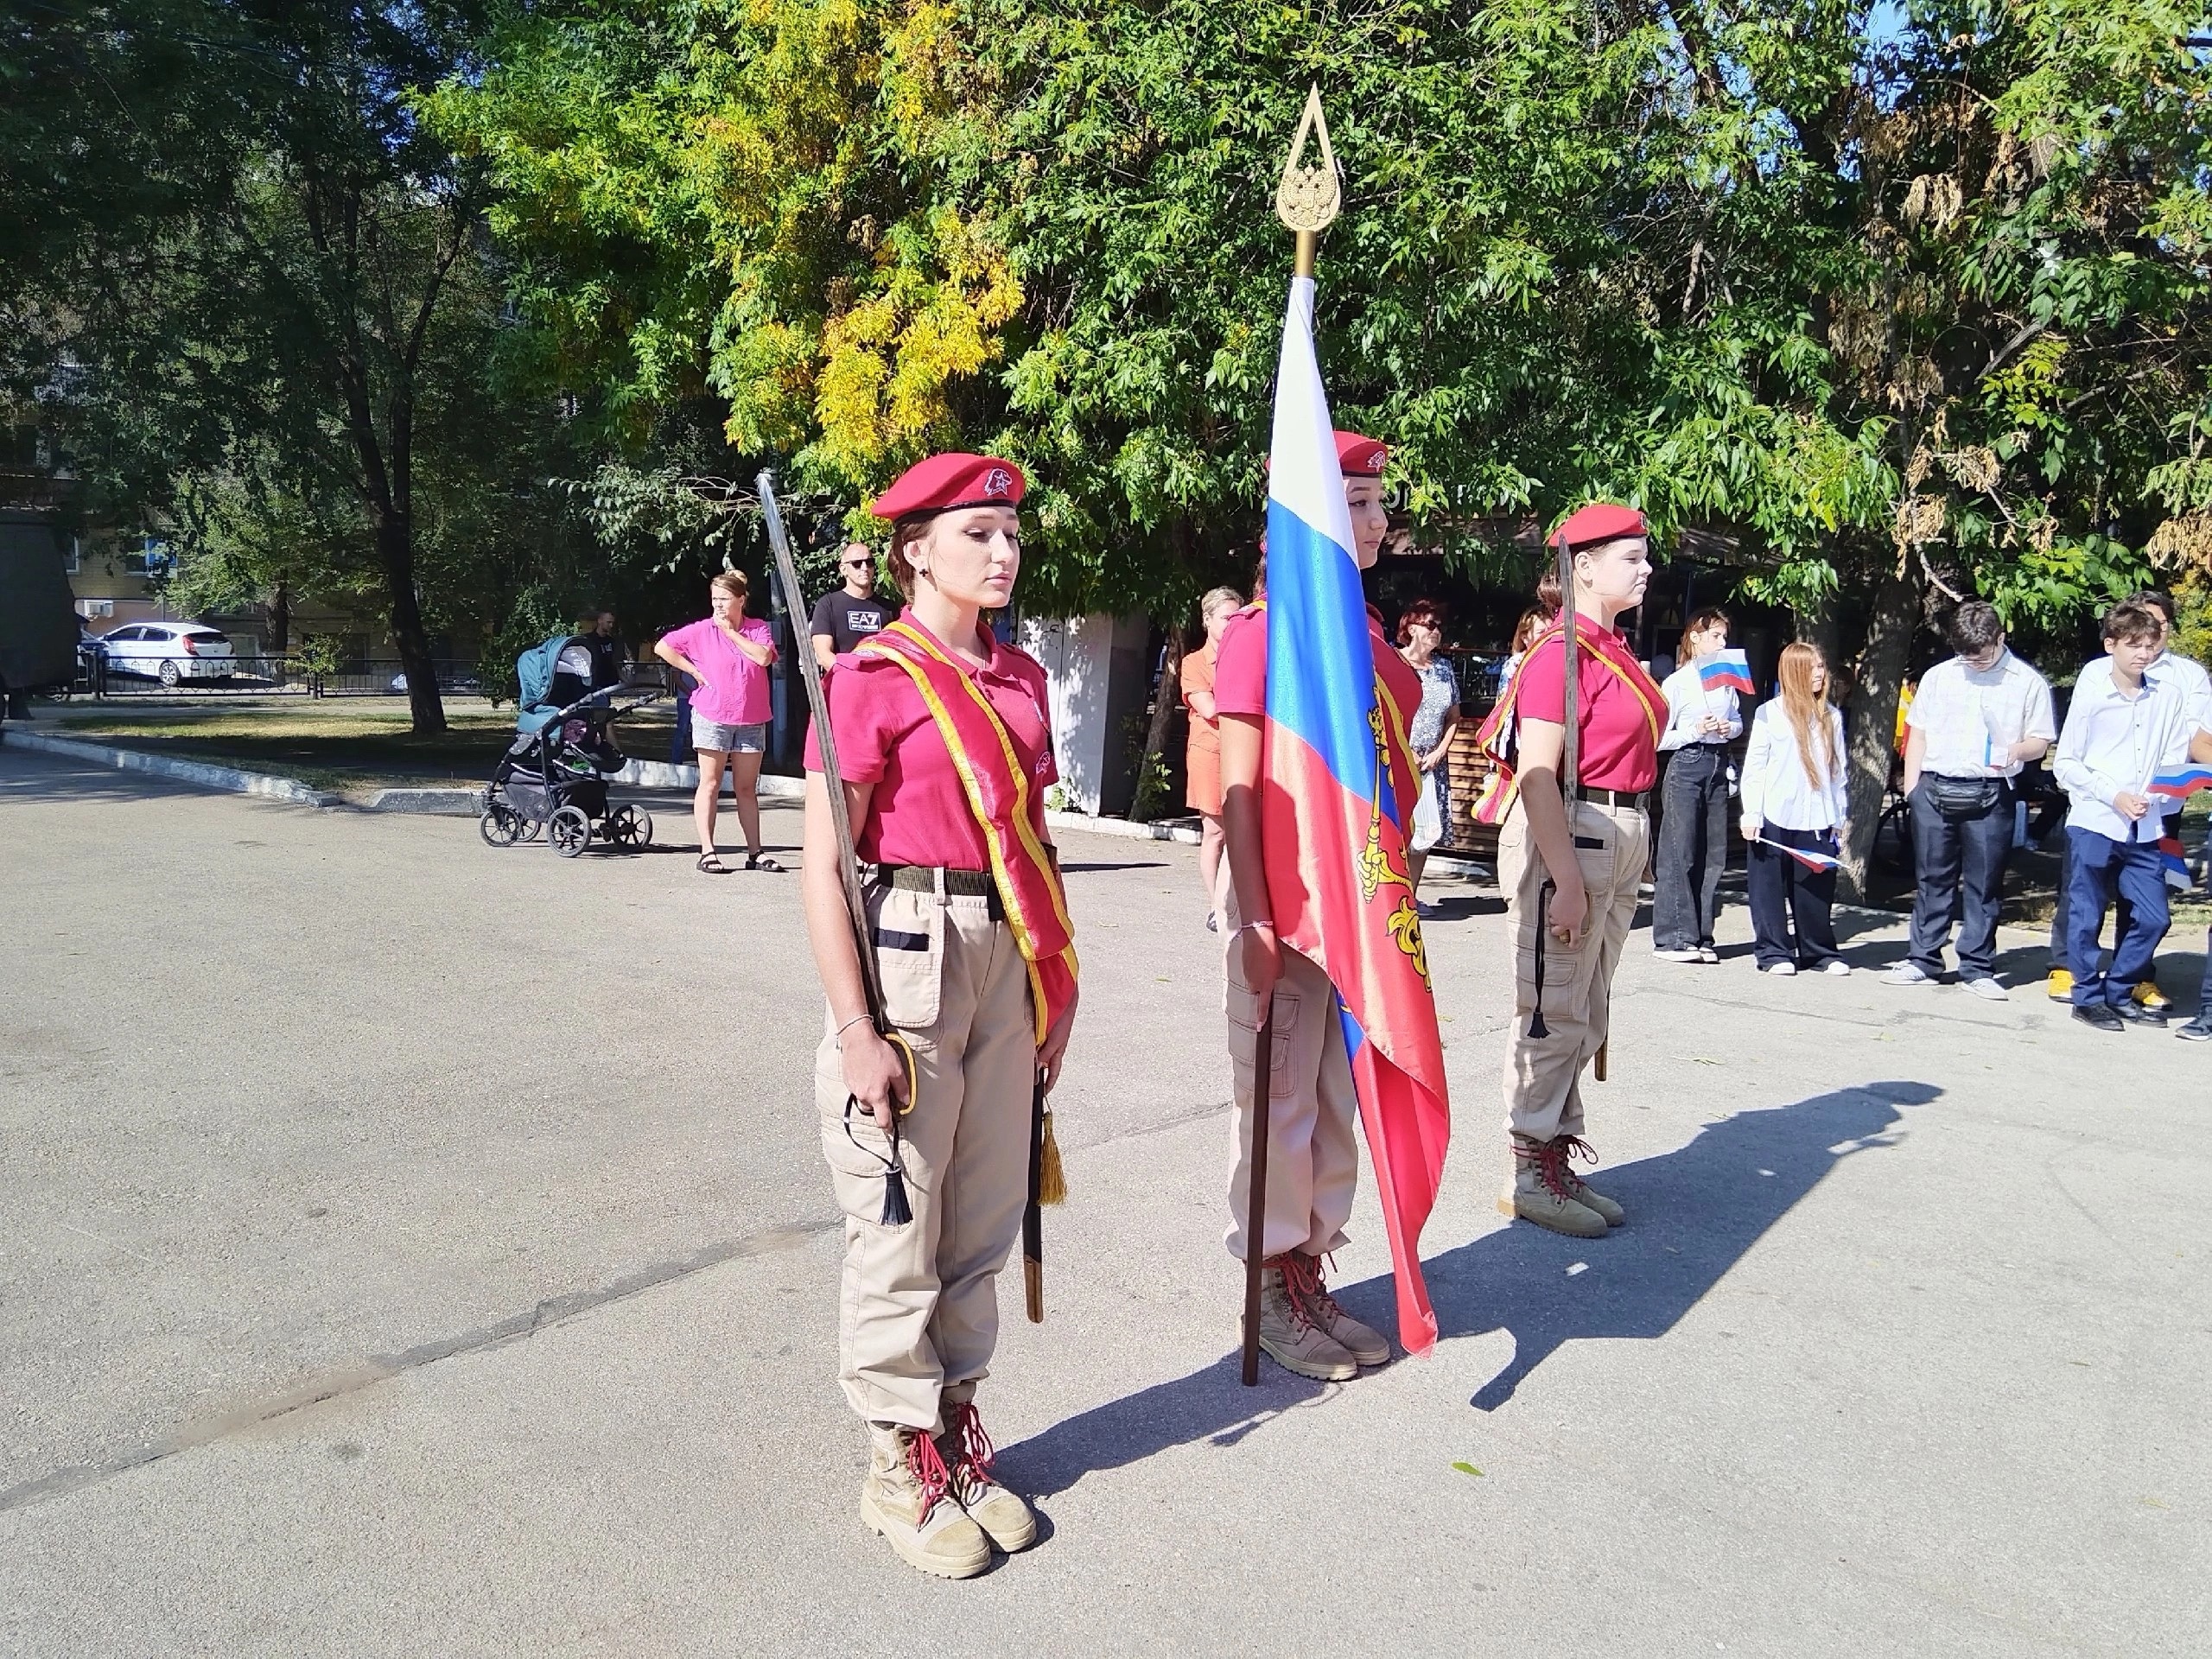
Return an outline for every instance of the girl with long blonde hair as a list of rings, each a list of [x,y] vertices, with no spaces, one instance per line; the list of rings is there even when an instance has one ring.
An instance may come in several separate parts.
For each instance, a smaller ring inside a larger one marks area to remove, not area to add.
[[[1783,648],[1777,674],[1778,696],[1759,707],[1753,720],[1741,784],[1741,828],[1747,849],[1747,881],[1759,970],[1783,976],[1807,968],[1836,975],[1850,972],[1834,937],[1832,908],[1840,852],[1839,834],[1847,812],[1844,735],[1840,714],[1828,699],[1828,667],[1816,646],[1799,641]]]

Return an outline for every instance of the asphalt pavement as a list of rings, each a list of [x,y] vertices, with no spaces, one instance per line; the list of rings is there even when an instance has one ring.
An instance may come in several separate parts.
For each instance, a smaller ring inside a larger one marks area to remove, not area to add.
[[[1339,1387],[1234,1375],[1240,1274],[1221,1247],[1230,1135],[1217,964],[1188,848],[1088,836],[1062,838],[1086,977],[1058,1116],[1072,1199],[1047,1216],[1047,1323],[1027,1325],[1011,1273],[999,1361],[979,1397],[1009,1481],[1038,1497],[1045,1541],[969,1584],[928,1581],[900,1565],[857,1519],[861,1438],[834,1383],[837,1237],[807,1080],[820,1015],[792,876],[696,874],[680,802],[655,803],[667,849],[631,857],[486,849],[469,822],[330,811],[211,794],[0,748],[0,1654],[29,1656],[1076,1654],[2198,1654],[2212,1649],[2212,1460],[2202,1402],[2212,1367],[2212,1051],[2152,1032],[2088,1033],[2041,997],[2037,941],[2005,937],[2012,1001],[1847,978],[1755,975],[1741,908],[1726,912],[1720,966],[1659,964],[1635,935],[1617,1000],[1611,1082],[1589,1085],[1590,1134],[1630,1224],[1604,1241],[1559,1239],[1498,1216],[1508,963],[1496,893],[1454,885],[1427,933],[1454,1095],[1455,1143],[1424,1249],[1444,1336],[1435,1352]],[[1391,1328],[1387,1252],[1366,1178],[1336,1280],[1353,1312]],[[1863,968],[1901,954],[1896,920],[1851,916],[1847,948]],[[2173,941],[2168,981],[2194,995],[2202,938]],[[771,842],[795,851],[797,814],[768,809]]]

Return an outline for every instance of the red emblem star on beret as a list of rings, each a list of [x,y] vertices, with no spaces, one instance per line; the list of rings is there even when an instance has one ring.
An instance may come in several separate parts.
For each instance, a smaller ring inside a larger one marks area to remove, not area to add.
[[[1596,502],[1580,508],[1561,523],[1553,533],[1551,543],[1573,549],[1648,534],[1648,526],[1644,516],[1636,509],[1611,503]]]
[[[1387,443],[1357,433],[1337,429],[1333,433],[1341,474],[1346,477],[1380,477],[1385,469],[1389,454]]]
[[[876,499],[870,509],[875,517],[887,519],[985,505],[1018,506],[1026,488],[1026,477],[1016,464],[996,457],[963,453],[949,453],[931,456],[911,467]]]

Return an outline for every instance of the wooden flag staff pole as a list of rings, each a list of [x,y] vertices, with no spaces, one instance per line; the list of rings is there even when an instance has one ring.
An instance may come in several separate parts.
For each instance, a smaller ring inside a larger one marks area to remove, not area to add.
[[[1277,191],[1275,204],[1279,219],[1295,234],[1294,277],[1310,278],[1314,275],[1319,237],[1341,210],[1341,186],[1316,86],[1309,93]],[[1260,1315],[1265,1257],[1266,1194],[1274,1029],[1272,989],[1255,1039],[1250,1118],[1249,1180],[1244,1230],[1245,1279],[1241,1379],[1245,1387],[1258,1382]],[[1300,163],[1310,139],[1318,144],[1318,161]]]

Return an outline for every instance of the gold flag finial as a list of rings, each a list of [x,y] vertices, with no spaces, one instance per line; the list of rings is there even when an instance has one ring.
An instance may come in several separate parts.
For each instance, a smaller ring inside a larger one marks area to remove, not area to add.
[[[1314,85],[1309,93],[1278,188],[1275,203],[1279,219],[1298,235],[1298,273],[1311,275],[1315,239],[1338,215],[1341,209],[1341,185],[1318,89]],[[1310,141],[1319,139],[1319,162],[1300,165]]]

